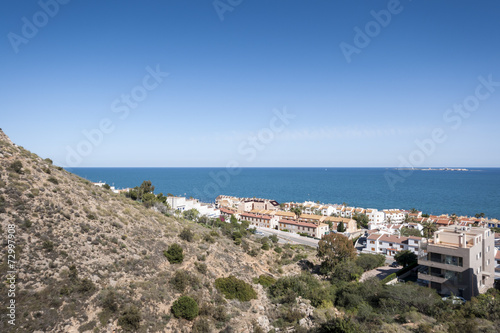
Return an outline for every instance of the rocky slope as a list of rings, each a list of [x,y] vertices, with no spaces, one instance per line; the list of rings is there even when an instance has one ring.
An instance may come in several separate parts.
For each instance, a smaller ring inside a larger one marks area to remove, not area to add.
[[[140,332],[188,332],[195,331],[218,332],[250,332],[269,331],[276,307],[270,303],[262,286],[252,284],[258,295],[257,299],[247,302],[225,299],[214,287],[214,279],[233,275],[249,283],[263,273],[276,277],[300,271],[296,263],[282,266],[277,263],[280,255],[273,251],[260,251],[256,257],[247,254],[249,248],[260,248],[261,244],[252,236],[246,240],[247,252],[217,231],[192,222],[167,216],[89,182],[16,145],[0,129],[0,231],[2,242],[0,273],[4,282],[10,269],[7,262],[9,225],[15,225],[15,251],[16,261],[14,269],[17,273],[15,297],[8,297],[9,282],[2,283],[0,288],[0,332],[118,332],[123,330],[122,320],[134,307],[139,310],[140,325],[136,330]],[[181,295],[191,295],[200,305],[200,316],[194,321],[173,318],[170,310],[173,302]],[[173,243],[179,243],[184,251],[184,263],[171,265],[163,253]],[[16,301],[15,326],[8,323],[7,306],[12,298]],[[179,232],[188,225],[195,233],[194,241],[188,242],[179,238]],[[180,287],[171,281],[176,272],[189,282]],[[301,248],[289,251],[298,251],[314,259],[314,250]],[[298,302],[302,312],[312,312],[307,302]]]

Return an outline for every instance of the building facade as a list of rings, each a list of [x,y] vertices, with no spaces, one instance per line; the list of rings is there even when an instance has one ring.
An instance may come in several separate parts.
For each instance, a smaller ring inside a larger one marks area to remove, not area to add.
[[[427,281],[429,287],[437,290],[440,294],[447,295],[453,294],[469,300],[474,296],[487,291],[487,289],[492,288],[494,283],[495,265],[494,233],[490,229],[479,227],[469,227],[449,226],[441,228],[434,233],[434,238],[428,241],[426,255],[419,258],[419,264],[423,266],[418,275],[419,279]]]

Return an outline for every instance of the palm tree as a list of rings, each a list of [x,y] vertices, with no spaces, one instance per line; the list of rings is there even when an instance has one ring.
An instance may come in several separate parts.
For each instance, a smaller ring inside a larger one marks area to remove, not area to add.
[[[425,238],[429,239],[437,229],[437,227],[435,223],[429,222],[424,222],[422,223],[423,229],[423,233]]]
[[[297,217],[298,219],[302,213],[302,210],[298,207],[294,207],[296,208],[292,208],[290,211],[294,213]]]

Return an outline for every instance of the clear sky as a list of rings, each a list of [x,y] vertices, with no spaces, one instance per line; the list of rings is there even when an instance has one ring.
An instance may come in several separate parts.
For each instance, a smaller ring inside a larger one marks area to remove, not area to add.
[[[371,1],[279,0],[129,1],[65,0],[19,1],[3,1],[0,13],[0,126],[13,141],[63,166],[144,166],[173,167],[226,166],[230,161],[241,166],[348,166],[359,167],[414,166],[471,166],[500,167],[500,1]]]

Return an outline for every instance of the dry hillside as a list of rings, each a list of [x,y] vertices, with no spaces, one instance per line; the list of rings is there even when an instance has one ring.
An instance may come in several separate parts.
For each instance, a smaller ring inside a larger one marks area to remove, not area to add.
[[[279,315],[274,304],[269,301],[263,287],[251,281],[262,274],[278,277],[300,271],[299,266],[291,259],[283,265],[282,255],[272,250],[261,250],[259,240],[252,235],[244,239],[244,244],[238,245],[217,230],[178,218],[170,217],[89,182],[16,145],[0,129],[0,231],[2,242],[2,254],[0,264],[0,275],[4,278],[9,270],[7,263],[9,225],[15,225],[16,285],[16,325],[12,326],[6,321],[9,283],[2,283],[0,288],[1,317],[0,332],[119,332],[125,329],[142,332],[268,332]],[[257,293],[257,299],[245,302],[225,299],[214,286],[214,279],[233,275],[251,284]],[[171,312],[172,303],[182,295],[189,295],[198,302],[200,315],[193,321],[175,318]],[[170,264],[163,252],[174,242],[182,246],[185,260],[179,264]],[[305,253],[314,261],[314,250],[285,247],[284,252],[290,257]],[[189,242],[180,238],[178,233],[186,227],[190,227],[196,236]],[[312,311],[308,302],[298,302],[297,308],[304,316]],[[127,321],[139,320],[138,329],[127,326]],[[260,249],[254,257],[248,254],[251,248]],[[310,326],[310,320],[306,318],[301,325]]]

